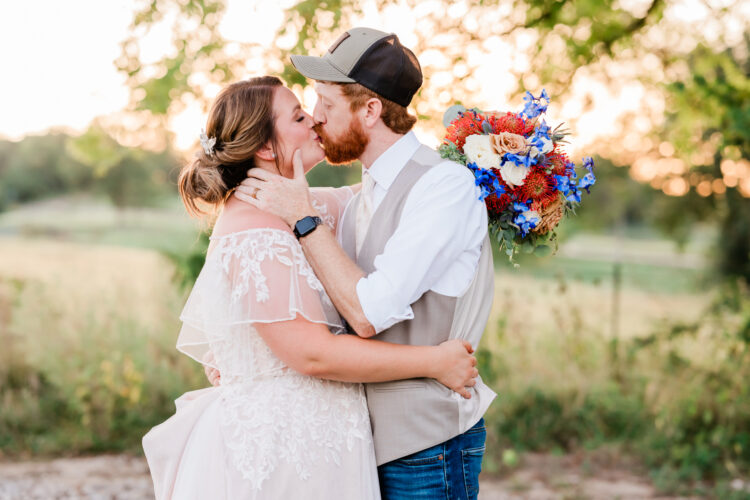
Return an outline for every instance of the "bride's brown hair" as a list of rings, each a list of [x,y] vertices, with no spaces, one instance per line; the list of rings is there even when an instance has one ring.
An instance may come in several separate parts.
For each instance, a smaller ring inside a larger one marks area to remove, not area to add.
[[[246,177],[247,170],[254,167],[254,154],[270,141],[273,150],[277,152],[274,119],[272,105],[274,91],[283,84],[277,77],[263,76],[235,83],[224,88],[216,98],[210,110],[205,135],[216,140],[212,153],[208,154],[201,148],[196,152],[195,159],[180,171],[178,182],[179,193],[186,208],[191,215],[199,217],[211,212],[200,206],[202,202],[215,208],[221,205],[231,193]]]

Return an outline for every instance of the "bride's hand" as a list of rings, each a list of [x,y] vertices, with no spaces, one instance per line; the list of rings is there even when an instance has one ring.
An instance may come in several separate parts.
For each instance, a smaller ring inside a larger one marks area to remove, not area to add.
[[[473,349],[470,343],[464,340],[454,339],[441,343],[437,348],[437,362],[435,366],[437,372],[434,378],[439,382],[467,399],[471,399],[471,395],[467,388],[472,387],[476,384],[476,378],[478,374],[476,357],[472,356]]]
[[[204,372],[207,378],[212,385],[216,387],[220,385],[221,375],[219,370],[211,366],[215,362],[215,358],[212,351],[208,350],[201,359],[204,365]]]
[[[235,196],[240,200],[248,203],[264,211],[277,215],[293,229],[296,222],[305,217],[319,215],[312,206],[308,185],[304,172],[301,152],[298,148],[294,152],[292,160],[293,170],[293,178],[289,178],[258,168],[252,168],[247,172],[248,177],[242,181],[235,191]]]

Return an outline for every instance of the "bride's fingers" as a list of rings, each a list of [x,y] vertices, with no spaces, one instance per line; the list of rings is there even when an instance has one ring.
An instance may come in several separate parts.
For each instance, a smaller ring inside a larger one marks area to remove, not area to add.
[[[263,181],[268,181],[277,177],[279,177],[278,175],[268,171],[256,167],[248,170],[247,175],[248,179],[253,178]]]
[[[253,196],[254,192],[251,194],[247,188],[240,190],[239,188],[235,191],[235,195],[238,199],[251,205],[260,208],[261,206],[260,201]]]
[[[293,169],[294,179],[304,178],[304,166],[302,160],[301,154],[301,150],[298,149],[294,152],[292,161],[293,163]]]
[[[251,188],[260,189],[268,185],[267,181],[264,181],[253,178],[247,178],[241,182],[238,187],[243,186],[247,188]]]

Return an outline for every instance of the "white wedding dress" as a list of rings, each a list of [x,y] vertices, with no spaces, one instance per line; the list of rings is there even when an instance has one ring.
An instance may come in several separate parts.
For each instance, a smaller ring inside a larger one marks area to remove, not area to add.
[[[177,414],[150,431],[142,441],[153,479],[157,499],[376,499],[380,497],[372,436],[364,392],[361,385],[322,380],[298,374],[276,357],[253,328],[253,323],[283,321],[301,315],[310,321],[326,324],[334,334],[343,332],[342,321],[306,260],[298,241],[280,220],[231,198],[215,226],[211,249],[181,316],[183,325],[177,345],[180,350],[200,361],[209,348],[221,373],[221,386],[187,393],[177,400]],[[334,227],[353,191],[347,188],[333,189],[313,190],[314,204],[326,223]]]

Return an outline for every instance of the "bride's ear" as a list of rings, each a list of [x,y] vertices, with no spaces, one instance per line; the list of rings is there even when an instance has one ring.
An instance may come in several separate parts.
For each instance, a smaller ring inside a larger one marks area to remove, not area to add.
[[[258,158],[269,162],[275,160],[276,156],[270,143],[270,141],[260,148],[254,155]]]

